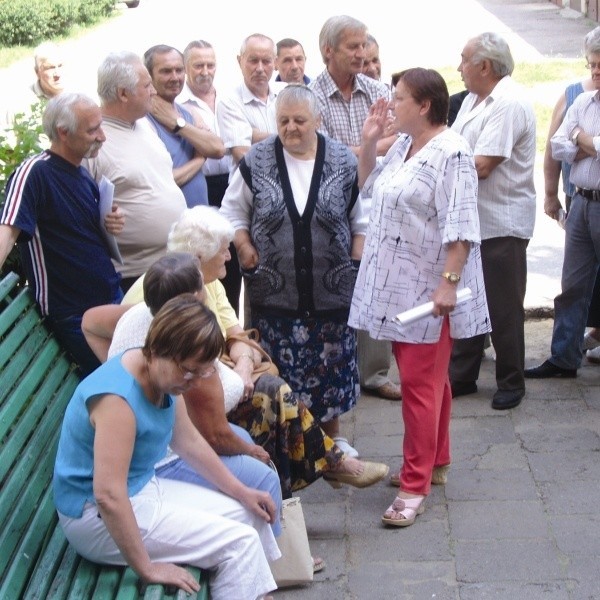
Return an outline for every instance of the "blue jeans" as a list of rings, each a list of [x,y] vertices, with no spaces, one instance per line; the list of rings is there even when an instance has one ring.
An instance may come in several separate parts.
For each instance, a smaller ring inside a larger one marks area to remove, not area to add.
[[[281,516],[282,496],[278,474],[266,464],[248,455],[219,456],[228,470],[246,486],[268,492],[275,502],[277,511],[277,519],[272,525],[273,534],[277,536],[281,534],[280,514]],[[219,490],[216,486],[199,474],[188,464],[183,459],[179,458],[155,470],[158,477],[191,483],[214,490]],[[235,434],[250,444],[255,443],[245,430],[235,424],[229,424]]]
[[[568,369],[578,369],[581,365],[583,353],[582,345],[592,293],[600,261],[600,202],[586,199],[576,192],[573,198],[565,226],[566,233],[564,257],[561,281],[561,292],[554,300],[555,313],[550,362],[558,367]]]

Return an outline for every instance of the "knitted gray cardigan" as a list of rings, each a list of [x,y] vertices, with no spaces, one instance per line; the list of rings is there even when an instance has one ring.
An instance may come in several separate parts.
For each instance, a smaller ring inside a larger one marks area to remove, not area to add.
[[[244,271],[245,288],[252,310],[274,315],[306,318],[311,316],[347,318],[357,272],[350,255],[352,236],[350,228],[349,215],[358,197],[357,172],[357,160],[346,145],[318,134],[318,142],[314,169],[306,207],[302,215],[298,213],[294,200],[284,157],[282,143],[276,135],[253,146],[241,161],[239,167],[241,174],[254,197],[250,228],[250,235],[259,255],[259,265],[254,269]]]

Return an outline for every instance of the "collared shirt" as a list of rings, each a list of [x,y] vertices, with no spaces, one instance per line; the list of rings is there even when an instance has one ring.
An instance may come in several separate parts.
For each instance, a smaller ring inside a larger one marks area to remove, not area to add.
[[[462,273],[459,288],[470,287],[473,297],[450,313],[450,333],[453,338],[465,338],[488,332],[489,324],[479,245],[480,241],[477,208],[477,177],[472,154],[465,139],[448,129],[434,137],[413,156],[406,159],[413,140],[408,135],[401,135],[383,159],[370,174],[360,195],[372,199],[371,217],[348,322],[350,326],[367,331],[372,338],[413,343],[434,343],[439,340],[443,319],[429,316],[403,327],[393,321],[396,314],[429,301],[440,282],[446,259],[448,245],[458,241],[470,242],[470,252]]]
[[[182,91],[176,99],[176,103],[192,105],[200,111],[201,117],[204,123],[212,132],[221,137],[217,116],[218,102],[218,96],[215,96],[215,113],[206,102],[194,95],[186,82]],[[229,173],[233,159],[227,153],[223,158],[219,159],[207,158],[202,168],[202,172],[207,176],[220,175]]]
[[[482,239],[511,236],[526,239],[531,238],[535,222],[536,202],[534,182],[534,165],[536,150],[536,129],[533,108],[525,96],[524,90],[513,81],[510,76],[505,76],[496,85],[488,97],[476,105],[478,95],[470,93],[465,99],[451,128],[465,137],[473,150],[474,156],[504,157],[503,161],[484,179],[479,179],[478,196],[478,206]]]
[[[600,92],[595,91],[581,93],[568,110],[562,123],[559,128],[551,139],[552,155],[554,159],[564,161],[571,164],[570,181],[576,186],[589,189],[600,189]],[[575,127],[579,127],[585,132],[593,135],[593,142],[597,153],[597,157],[588,157],[575,162],[575,157],[578,153],[579,147],[571,141],[570,137]]]
[[[311,82],[311,79],[309,77],[304,74],[303,77],[303,82],[306,86],[307,85]],[[276,82],[283,82],[283,80],[281,78],[280,74],[278,74],[275,79]]]
[[[389,101],[391,97],[390,89],[384,84],[361,74],[356,75],[350,101],[346,101],[332,77],[326,68],[309,86],[317,96],[321,113],[321,125],[320,132],[350,146],[360,146],[363,124],[369,113],[369,109],[377,99],[384,98]]]
[[[269,93],[266,101],[258,99],[243,82],[226,98],[219,101],[217,111],[218,122],[225,148],[229,150],[236,146],[252,146],[252,130],[257,129],[262,132],[277,133],[275,109],[275,100],[278,92],[288,84],[276,83],[269,84]]]

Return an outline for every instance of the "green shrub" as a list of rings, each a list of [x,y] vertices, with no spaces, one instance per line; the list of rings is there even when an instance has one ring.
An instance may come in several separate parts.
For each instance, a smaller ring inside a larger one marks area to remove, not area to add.
[[[0,44],[9,46],[18,45],[34,45],[49,36],[50,25],[52,12],[43,0],[0,0]]]
[[[14,46],[19,45],[34,46],[42,41],[67,34],[73,25],[93,23],[104,17],[109,16],[114,9],[115,0],[0,0],[0,46]]]
[[[15,115],[12,128],[0,133],[0,214],[2,211],[5,200],[5,187],[12,172],[26,159],[42,151],[43,128],[41,123],[43,111],[45,107],[45,100],[32,105],[29,111],[21,113]],[[21,266],[19,253],[15,246],[8,257],[1,270],[2,275],[11,271],[18,273],[23,283],[25,278]]]
[[[62,35],[69,30],[72,25],[77,22],[80,0],[46,0],[49,9],[52,14],[52,21],[48,28],[52,30],[48,37],[56,37]]]
[[[86,24],[92,23],[103,17],[109,16],[114,9],[115,4],[114,0],[95,0],[90,2],[79,1],[78,14],[79,14],[77,23]]]

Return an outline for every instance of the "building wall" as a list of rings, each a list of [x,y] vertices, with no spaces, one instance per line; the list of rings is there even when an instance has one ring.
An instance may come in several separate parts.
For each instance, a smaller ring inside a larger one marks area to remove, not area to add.
[[[582,13],[590,19],[596,21],[600,21],[600,0],[549,0],[553,3],[562,8],[569,8]]]

